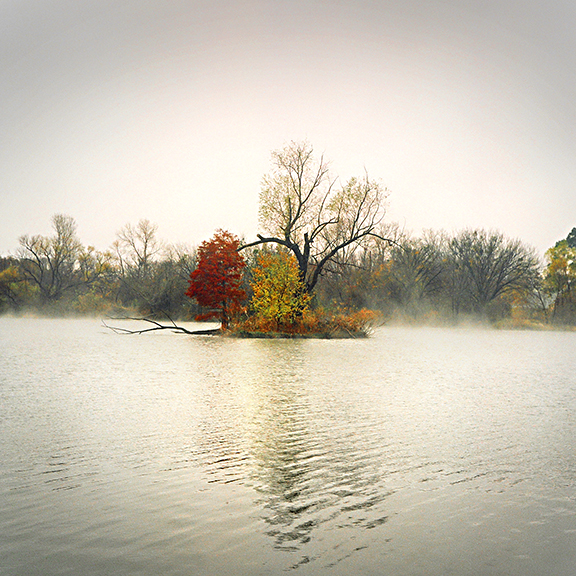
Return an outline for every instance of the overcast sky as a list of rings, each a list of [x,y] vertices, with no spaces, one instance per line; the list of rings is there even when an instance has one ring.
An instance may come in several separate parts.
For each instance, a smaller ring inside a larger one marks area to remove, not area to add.
[[[417,234],[427,228],[455,231],[465,227],[496,228],[537,248],[540,253],[576,226],[576,8],[575,0],[325,0],[227,0],[0,0],[0,254],[14,253],[21,234],[49,234],[51,215],[62,212],[76,218],[80,240],[101,250],[109,247],[121,226],[146,218],[159,225],[159,236],[169,242],[199,244],[219,227],[250,238],[257,232],[259,182],[270,166],[270,152],[293,140],[307,139],[319,154],[324,154],[342,180],[366,171],[390,189],[388,219]]]

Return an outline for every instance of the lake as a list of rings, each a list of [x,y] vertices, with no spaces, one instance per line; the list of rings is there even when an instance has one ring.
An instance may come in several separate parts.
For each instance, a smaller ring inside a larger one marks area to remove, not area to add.
[[[576,333],[385,327],[364,340],[243,340],[162,332],[144,335],[117,335],[102,327],[99,320],[0,318],[0,572],[1,576],[104,575],[274,575],[290,571],[297,575],[572,576],[576,573]]]

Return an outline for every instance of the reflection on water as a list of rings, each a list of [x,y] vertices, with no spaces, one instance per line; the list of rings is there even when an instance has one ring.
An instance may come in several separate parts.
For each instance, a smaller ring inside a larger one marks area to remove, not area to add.
[[[311,541],[313,534],[327,524],[338,530],[372,528],[386,522],[386,516],[375,517],[365,512],[379,506],[389,494],[380,483],[379,462],[374,457],[374,452],[358,447],[354,439],[361,426],[355,427],[353,437],[346,429],[344,435],[335,404],[329,413],[314,400],[315,390],[309,390],[306,363],[302,361],[307,349],[303,342],[287,348],[283,343],[265,343],[250,352],[249,386],[253,390],[250,409],[250,423],[247,430],[254,462],[250,475],[253,484],[260,497],[257,501],[264,511],[263,518],[269,526],[265,533],[273,538],[275,547],[280,550],[296,552]],[[304,554],[298,562],[304,563],[313,559]]]
[[[234,340],[165,334],[123,338],[100,329],[96,321],[0,320],[0,518],[2,574],[276,574],[293,568],[302,574],[448,574],[573,575],[576,564],[576,505],[573,488],[576,477],[576,362],[574,334],[385,328],[366,341],[282,341]]]

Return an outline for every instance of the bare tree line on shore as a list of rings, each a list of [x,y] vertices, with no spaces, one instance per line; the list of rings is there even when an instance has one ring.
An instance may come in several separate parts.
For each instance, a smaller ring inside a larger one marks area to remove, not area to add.
[[[496,321],[514,316],[544,322],[572,323],[575,319],[572,295],[575,272],[570,273],[570,262],[565,255],[549,254],[547,267],[543,265],[533,249],[498,232],[466,229],[453,235],[429,231],[420,237],[408,236],[390,224],[386,230],[386,238],[394,238],[394,244],[375,235],[355,250],[344,251],[324,266],[322,275],[317,276],[314,301],[315,305],[357,309],[365,307],[382,311],[385,315],[411,321],[452,320],[472,315]],[[127,310],[132,313],[190,319],[199,312],[198,304],[185,296],[189,277],[196,264],[196,248],[167,245],[158,238],[157,226],[146,220],[122,228],[108,251],[99,251],[83,245],[77,236],[75,220],[69,216],[55,215],[52,220],[53,232],[50,236],[21,236],[17,255],[0,257],[0,311],[17,313],[29,310],[47,314],[104,314]],[[248,264],[246,272],[247,279],[259,246],[244,248]],[[556,251],[576,250],[563,240],[557,244]]]
[[[506,237],[502,232],[471,228],[452,233],[428,231],[417,237],[385,222],[387,189],[367,175],[340,183],[323,157],[316,159],[308,142],[293,142],[272,154],[272,170],[262,180],[259,219],[262,232],[255,240],[242,241],[240,249],[246,259],[245,288],[249,296],[251,273],[260,250],[274,250],[290,254],[296,261],[302,282],[316,307],[355,309],[368,308],[382,312],[384,318],[418,322],[453,322],[468,316],[496,322],[576,324],[576,228],[550,248],[543,259],[523,241]],[[196,248],[166,244],[158,236],[156,225],[145,219],[121,228],[109,249],[102,252],[79,241],[75,219],[59,213],[52,218],[52,235],[22,235],[16,255],[0,257],[0,312],[19,312],[31,310],[47,314],[107,314],[115,311],[187,319],[201,312],[196,302],[185,295],[190,277],[196,266]]]

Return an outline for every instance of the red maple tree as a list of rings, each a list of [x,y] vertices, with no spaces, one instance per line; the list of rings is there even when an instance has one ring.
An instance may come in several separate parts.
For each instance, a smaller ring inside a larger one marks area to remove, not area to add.
[[[243,270],[246,264],[244,258],[238,251],[240,241],[235,235],[223,230],[217,230],[212,239],[204,242],[199,246],[197,253],[197,268],[190,274],[189,287],[185,295],[195,299],[200,306],[212,309],[196,317],[197,321],[212,318],[220,318],[223,330],[228,328],[231,316],[240,308],[240,304],[246,297],[246,293],[241,287],[243,275]]]

